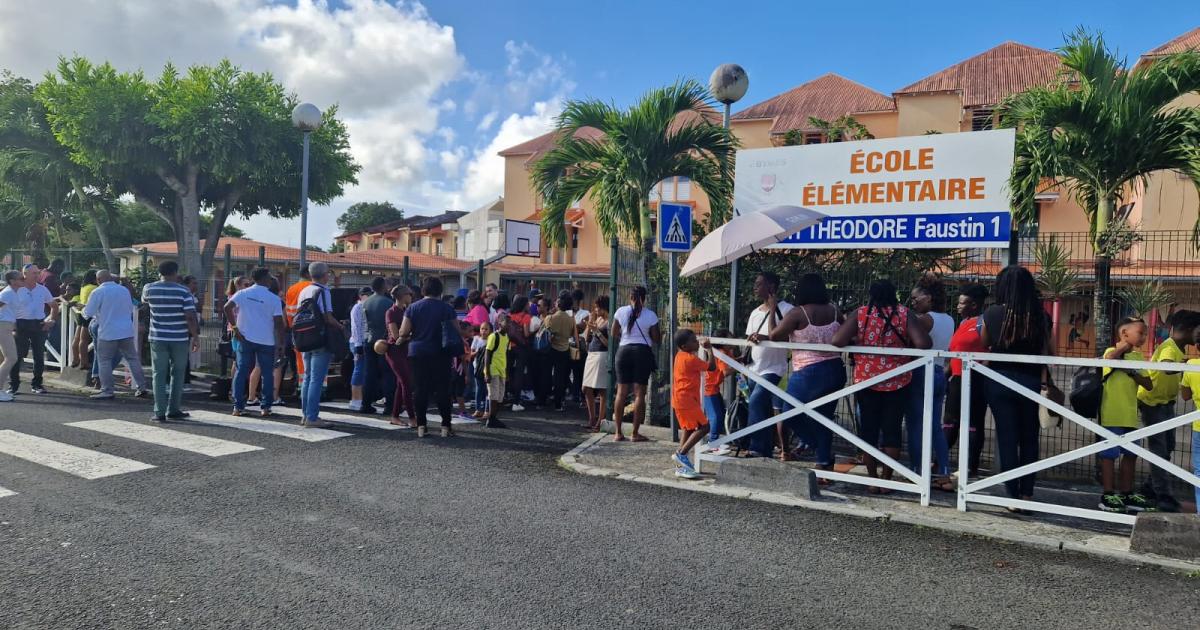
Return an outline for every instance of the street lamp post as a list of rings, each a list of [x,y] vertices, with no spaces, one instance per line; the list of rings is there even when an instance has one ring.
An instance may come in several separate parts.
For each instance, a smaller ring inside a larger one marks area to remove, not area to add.
[[[730,115],[731,105],[742,98],[748,89],[748,77],[745,71],[739,64],[722,64],[715,69],[710,77],[710,89],[715,99],[724,104],[723,125],[727,130],[730,126]],[[738,260],[733,260],[730,267],[730,297],[728,326],[730,331],[736,331]]]
[[[321,126],[321,112],[316,106],[310,103],[300,103],[292,111],[292,124],[303,133],[302,171],[301,184],[301,228],[299,263],[301,271],[306,267],[307,249],[307,228],[310,134]]]

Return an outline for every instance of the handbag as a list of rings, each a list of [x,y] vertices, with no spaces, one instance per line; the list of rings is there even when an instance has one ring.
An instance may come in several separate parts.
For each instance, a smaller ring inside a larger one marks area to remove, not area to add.
[[[232,336],[230,330],[225,330],[221,335],[217,348],[218,356],[225,358],[231,359],[235,357],[232,344]]]
[[[1043,430],[1061,426],[1062,418],[1058,413],[1053,411],[1045,406],[1039,406],[1039,424]],[[1064,404],[1066,398],[1064,393],[1053,381],[1049,381],[1043,385],[1040,390],[1041,395],[1051,400],[1060,405]]]

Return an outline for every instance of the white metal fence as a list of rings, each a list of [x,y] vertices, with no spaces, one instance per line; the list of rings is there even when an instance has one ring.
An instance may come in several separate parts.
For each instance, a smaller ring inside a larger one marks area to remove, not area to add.
[[[1104,367],[1172,372],[1200,372],[1200,366],[1177,363],[1114,360],[866,347],[850,347],[782,342],[760,342],[762,347],[844,353],[908,356],[913,358],[905,364],[812,401],[803,402],[787,393],[785,380],[775,385],[725,353],[715,353],[718,359],[793,407],[708,443],[708,447],[719,447],[796,416],[806,415],[863,451],[907,481],[888,480],[826,470],[813,470],[817,478],[909,492],[919,495],[922,505],[929,505],[932,488],[932,432],[942,428],[934,425],[934,365],[938,359],[961,359],[963,364],[961,410],[963,429],[959,431],[957,490],[957,508],[965,512],[971,502],[1127,524],[1134,523],[1134,516],[985,494],[985,489],[1117,446],[1125,448],[1150,464],[1162,468],[1192,486],[1200,488],[1200,477],[1138,446],[1137,440],[1183,426],[1200,419],[1200,411],[1195,410],[1165,421],[1120,435],[989,368],[987,362],[997,362],[1082,367]],[[1098,442],[973,481],[968,480],[968,460],[970,431],[966,430],[973,376],[981,375],[1046,408],[1102,438]],[[910,469],[840,424],[817,411],[820,407],[909,371],[924,369],[923,414],[920,450],[920,472]],[[711,338],[715,346],[749,346],[751,342],[741,339]],[[722,457],[697,452],[695,459],[700,467],[706,461],[720,461]],[[1067,391],[1070,384],[1060,384]]]

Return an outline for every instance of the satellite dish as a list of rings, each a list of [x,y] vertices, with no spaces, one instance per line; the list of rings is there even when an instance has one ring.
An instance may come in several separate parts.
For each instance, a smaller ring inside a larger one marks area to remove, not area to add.
[[[745,95],[749,85],[747,73],[739,64],[722,64],[713,71],[709,81],[710,90],[715,98],[720,102],[726,104],[731,104],[739,100]]]

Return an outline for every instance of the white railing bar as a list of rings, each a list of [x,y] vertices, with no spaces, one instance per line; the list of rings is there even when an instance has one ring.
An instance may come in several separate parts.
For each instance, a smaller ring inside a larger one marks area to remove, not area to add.
[[[1022,386],[985,366],[976,365],[972,367],[1018,394],[1060,413],[1065,417],[1106,439],[1100,442],[1031,463],[968,485],[967,491],[971,492],[1064,463],[1116,446],[1122,446],[1195,486],[1200,487],[1200,479],[1176,465],[1157,456],[1132,441],[1188,424],[1200,418],[1200,410],[1196,410],[1170,420],[1137,429],[1123,435],[1119,435],[1040,395]]]
[[[875,478],[864,476],[817,469],[811,469],[818,478],[885,488],[918,494],[924,494],[924,489],[918,484],[879,478]]]
[[[971,409],[971,372],[975,362],[968,359],[962,362],[960,393],[958,462],[957,507],[959,511],[966,511],[966,500],[969,472],[969,435],[972,424],[970,415]]]
[[[1093,367],[1106,367],[1174,372],[1200,372],[1200,366],[1182,363],[1138,361],[1114,359],[1064,357],[1052,355],[1022,355],[990,353],[955,352],[939,350],[922,350],[906,348],[888,348],[868,346],[850,346],[842,347],[825,344],[806,344],[787,342],[764,341],[754,344],[745,339],[711,337],[713,345],[755,347],[817,351],[839,354],[845,353],[929,357],[952,359],[970,359],[978,362],[991,361],[1014,363]]]
[[[1107,512],[1091,509],[1074,507],[981,494],[972,494],[967,497],[970,502],[986,504],[1003,507],[1014,507],[1034,511],[1095,520],[1101,520],[1126,525],[1134,525],[1135,517],[1131,515]]]
[[[931,459],[932,453],[933,383],[935,373],[933,359],[929,358],[922,361],[924,365],[922,422],[923,428],[922,433],[921,456],[921,506],[929,506],[932,482]],[[937,430],[942,430],[939,426]]]
[[[851,443],[869,453],[878,460],[915,483],[919,483],[921,479],[919,475],[902,464],[818,412],[816,408],[848,395],[922,366],[931,359],[910,362],[881,374],[820,398],[809,403],[802,403],[761,376],[753,373],[747,368],[732,358],[722,353],[715,353],[718,359],[724,362],[757,383],[774,392],[795,408],[763,420],[710,443],[710,447],[720,446],[761,429],[803,413],[811,416]]]

